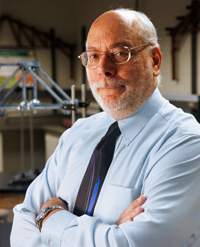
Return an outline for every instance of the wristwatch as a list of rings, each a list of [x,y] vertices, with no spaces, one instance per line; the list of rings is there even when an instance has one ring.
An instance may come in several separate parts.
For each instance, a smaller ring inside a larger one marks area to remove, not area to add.
[[[49,206],[47,207],[46,207],[40,211],[41,212],[37,215],[36,220],[36,224],[37,228],[41,231],[42,222],[45,217],[51,212],[56,209],[60,209],[65,210],[63,207],[59,206]]]

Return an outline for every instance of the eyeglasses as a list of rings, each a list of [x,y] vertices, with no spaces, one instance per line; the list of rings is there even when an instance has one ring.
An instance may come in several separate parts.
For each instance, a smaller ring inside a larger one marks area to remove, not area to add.
[[[129,48],[125,46],[114,47],[109,49],[106,51],[107,55],[112,62],[116,64],[123,64],[129,61],[131,57],[132,56],[131,51],[136,49],[138,48],[151,46],[151,44],[145,44],[147,45],[142,45],[130,48]],[[100,51],[94,50],[89,50],[91,51],[86,51],[79,55],[78,57],[81,61],[84,66],[88,68],[94,68],[98,67],[102,56],[105,53]]]

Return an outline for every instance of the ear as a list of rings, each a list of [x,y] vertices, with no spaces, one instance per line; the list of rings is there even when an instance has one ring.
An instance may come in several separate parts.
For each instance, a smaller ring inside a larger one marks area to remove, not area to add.
[[[151,49],[152,55],[153,70],[153,74],[156,78],[160,73],[160,71],[161,65],[162,55],[160,49],[157,47],[153,47],[152,51]]]

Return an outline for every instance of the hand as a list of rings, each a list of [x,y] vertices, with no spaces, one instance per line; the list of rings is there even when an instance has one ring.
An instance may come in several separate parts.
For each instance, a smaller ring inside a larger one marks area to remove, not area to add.
[[[121,215],[117,223],[118,226],[123,223],[131,221],[133,221],[133,220],[136,216],[144,211],[144,210],[141,206],[143,205],[146,200],[146,199],[143,195],[142,193],[139,198],[138,198],[130,204],[130,206],[126,209],[124,211]]]
[[[68,210],[68,209],[65,203],[59,198],[54,197],[52,198],[48,201],[43,204],[40,209],[40,211],[44,208],[50,206],[60,206],[67,210]],[[55,213],[63,209],[55,209],[47,215],[42,222],[42,227],[43,225],[47,219]]]

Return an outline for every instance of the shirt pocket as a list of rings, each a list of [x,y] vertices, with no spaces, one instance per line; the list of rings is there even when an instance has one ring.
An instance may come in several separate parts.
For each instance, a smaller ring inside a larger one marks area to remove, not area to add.
[[[117,223],[118,220],[124,210],[135,200],[140,196],[141,192],[141,188],[129,188],[123,187],[116,185],[111,184],[107,184],[101,194],[97,203],[94,216],[100,216],[100,217],[104,222],[109,224],[113,224]]]

